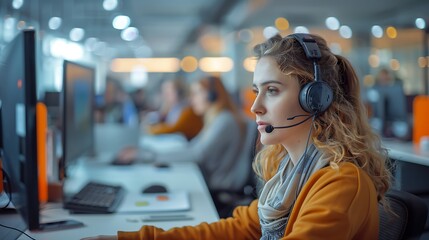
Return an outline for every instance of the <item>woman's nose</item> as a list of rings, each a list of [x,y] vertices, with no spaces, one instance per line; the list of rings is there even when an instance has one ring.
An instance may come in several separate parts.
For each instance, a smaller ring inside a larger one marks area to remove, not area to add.
[[[250,111],[251,109],[251,112],[258,115],[259,114],[261,114],[265,113],[265,109],[261,103],[260,95],[258,95],[255,99],[252,105]]]

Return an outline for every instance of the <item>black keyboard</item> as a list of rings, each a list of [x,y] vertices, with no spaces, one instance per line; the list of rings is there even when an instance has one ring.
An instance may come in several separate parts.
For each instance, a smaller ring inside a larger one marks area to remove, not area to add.
[[[73,213],[112,213],[116,211],[122,200],[125,194],[125,190],[120,186],[106,184],[93,182],[89,182],[77,193],[72,196],[69,200],[64,203],[64,208],[69,210]]]

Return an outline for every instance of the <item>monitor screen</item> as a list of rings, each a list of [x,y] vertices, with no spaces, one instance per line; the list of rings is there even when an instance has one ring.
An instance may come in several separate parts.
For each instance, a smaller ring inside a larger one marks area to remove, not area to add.
[[[38,173],[37,158],[36,125],[36,72],[35,49],[35,34],[34,30],[24,30],[15,37],[13,41],[8,44],[1,57],[0,68],[0,87],[1,113],[2,143],[1,150],[4,170],[8,174],[11,185],[12,202],[27,224],[29,229],[37,229],[39,225]]]
[[[62,115],[63,119],[62,124],[63,132],[63,159],[65,168],[73,164],[80,156],[92,153],[94,145],[94,121],[93,117],[95,93],[94,92],[95,72],[94,68],[68,61],[64,61],[63,70],[63,102],[62,107],[63,113]]]

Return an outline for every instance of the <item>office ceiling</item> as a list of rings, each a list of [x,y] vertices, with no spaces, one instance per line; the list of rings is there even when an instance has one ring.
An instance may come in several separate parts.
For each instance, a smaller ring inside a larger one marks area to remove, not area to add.
[[[103,0],[24,0],[24,5],[18,10],[12,8],[12,0],[0,0],[0,15],[17,16],[19,20],[29,18],[38,20],[40,29],[47,34],[68,38],[71,29],[77,27],[85,29],[85,37],[81,42],[90,37],[94,37],[101,41],[106,43],[106,51],[110,51],[112,57],[138,57],[146,55],[157,57],[173,56],[182,57],[182,50],[195,43],[200,35],[207,26],[222,26],[223,31],[230,31],[259,26],[263,27],[273,25],[276,17],[284,17],[288,19],[291,27],[302,25],[309,28],[318,27],[324,28],[325,17],[333,16],[337,17],[341,23],[350,26],[354,32],[368,31],[373,24],[378,24],[382,26],[391,25],[401,27],[413,27],[415,18],[420,17],[425,18],[429,25],[429,1],[425,0],[330,0],[184,0],[118,0],[117,8],[111,11],[103,10]],[[128,15],[131,19],[130,27],[136,27],[139,31],[139,36],[136,40],[128,42],[121,39],[121,31],[112,27],[112,19],[118,15]],[[49,19],[55,16],[63,18],[61,27],[56,30],[49,30],[48,25]],[[152,50],[151,55],[144,46],[148,46]]]

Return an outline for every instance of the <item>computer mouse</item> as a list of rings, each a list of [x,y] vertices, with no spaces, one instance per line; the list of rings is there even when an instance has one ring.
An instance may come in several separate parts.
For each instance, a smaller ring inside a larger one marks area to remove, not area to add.
[[[171,166],[167,163],[166,163],[156,162],[158,163],[154,163],[154,166],[158,168],[168,168]]]
[[[142,190],[142,193],[165,193],[167,192],[167,188],[163,185],[159,184],[154,184],[150,185],[146,187]]]

